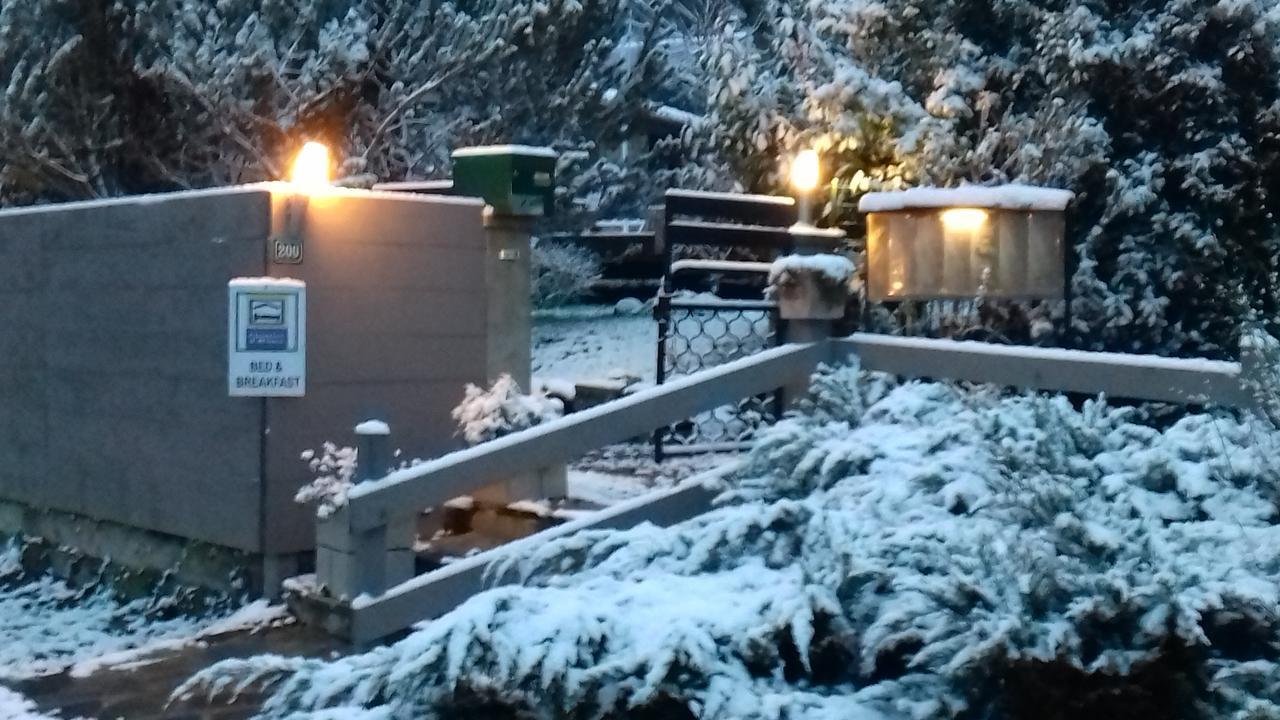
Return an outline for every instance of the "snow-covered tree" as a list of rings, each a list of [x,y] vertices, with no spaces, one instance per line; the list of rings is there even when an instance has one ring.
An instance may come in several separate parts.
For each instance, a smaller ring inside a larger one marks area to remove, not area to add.
[[[713,132],[750,187],[782,188],[779,159],[808,144],[822,150],[844,195],[915,183],[947,185],[1015,180],[1071,188],[1080,195],[1072,211],[1071,238],[1075,248],[1073,325],[1058,341],[1085,347],[1178,354],[1235,355],[1240,321],[1250,310],[1272,319],[1280,307],[1280,288],[1275,281],[1279,244],[1274,186],[1280,164],[1275,137],[1280,137],[1280,14],[1265,0],[1172,0],[1135,4],[1070,0],[1048,3],[1013,0],[840,0],[820,3],[768,0],[744,5],[704,58],[713,80]],[[851,220],[841,204],[827,209],[832,221]]]
[[[609,146],[626,137],[634,115],[662,83],[687,90],[690,73],[671,64],[682,61],[664,35],[671,33],[671,5],[633,0],[504,0],[417,2],[406,0],[270,0],[266,2],[183,0],[56,0],[14,0],[0,13],[0,78],[8,89],[2,111],[0,203],[26,202],[279,178],[302,141],[320,138],[338,151],[346,175],[382,179],[446,177],[451,148],[499,141],[543,144],[587,155],[587,169],[600,169]],[[659,152],[622,162],[615,176],[651,178],[684,164],[685,141],[676,139]],[[651,198],[635,194],[594,203],[593,211],[642,208]],[[568,165],[566,185],[582,170]]]

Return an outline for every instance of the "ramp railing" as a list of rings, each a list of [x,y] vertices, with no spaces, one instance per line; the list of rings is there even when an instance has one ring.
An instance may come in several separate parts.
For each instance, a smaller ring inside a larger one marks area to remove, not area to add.
[[[396,586],[411,581],[416,521],[423,510],[534,468],[563,464],[607,445],[650,434],[653,430],[731,402],[769,392],[783,384],[804,382],[819,364],[828,360],[831,346],[825,342],[781,346],[689,376],[513,434],[357,484],[349,491],[346,503],[317,523],[317,580],[334,598],[351,600],[357,616],[379,611],[376,597],[386,595]],[[377,623],[383,628],[423,619],[417,611],[406,611],[394,621]],[[417,596],[430,594],[429,582]],[[353,627],[361,623],[353,617]]]
[[[359,642],[380,638],[444,613],[484,588],[484,570],[499,558],[545,540],[592,527],[623,528],[645,521],[668,525],[707,511],[716,492],[713,477],[701,476],[414,578],[412,549],[416,520],[422,510],[531,468],[565,463],[591,450],[639,436],[702,411],[786,385],[804,384],[820,363],[838,363],[857,356],[863,369],[909,377],[980,382],[1030,389],[1097,394],[1136,400],[1249,407],[1256,404],[1244,380],[1252,374],[1253,355],[1246,353],[1243,363],[993,345],[983,343],[893,337],[858,333],[848,337],[805,344],[789,344],[710,369],[554,421],[356,485],[345,504],[317,525],[317,578],[348,615],[341,633]]]

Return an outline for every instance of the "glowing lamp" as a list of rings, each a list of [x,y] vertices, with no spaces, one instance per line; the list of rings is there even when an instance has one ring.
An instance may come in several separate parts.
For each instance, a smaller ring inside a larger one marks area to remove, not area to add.
[[[815,150],[807,149],[802,151],[792,159],[789,171],[790,181],[796,193],[798,216],[798,223],[803,226],[810,226],[812,222],[811,194],[819,185],[821,170],[819,156]]]
[[[292,191],[284,198],[284,222],[282,231],[271,240],[271,258],[274,263],[298,264],[303,262],[304,250],[304,228],[311,196],[323,193],[331,187],[331,162],[329,149],[319,142],[306,142],[299,151],[291,168],[289,180]]]
[[[988,213],[984,210],[973,208],[954,208],[942,212],[940,218],[945,230],[950,233],[973,233],[980,232],[988,220]]]
[[[873,301],[912,300],[970,300],[980,297],[1032,300],[1063,299],[1065,288],[1064,252],[1065,210],[1074,195],[1071,191],[1020,185],[1008,185],[991,187],[915,188],[904,191],[868,193],[861,198],[858,209],[867,214],[867,297]]]
[[[331,177],[330,172],[331,162],[329,150],[325,145],[315,141],[305,143],[295,158],[290,175],[290,182],[298,190],[305,193],[311,193],[328,188],[331,184]]]
[[[790,169],[790,181],[793,187],[797,192],[805,194],[812,192],[818,185],[820,181],[820,161],[817,152],[811,149],[802,150],[794,159]]]

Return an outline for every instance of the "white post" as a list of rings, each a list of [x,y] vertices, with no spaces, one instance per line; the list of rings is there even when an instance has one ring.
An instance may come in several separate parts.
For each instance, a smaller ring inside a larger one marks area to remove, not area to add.
[[[379,595],[387,589],[411,578],[414,573],[414,545],[419,510],[409,508],[383,525],[360,532],[352,528],[347,507],[340,507],[327,517],[317,519],[317,580],[333,597],[350,599],[362,594]],[[390,428],[384,421],[370,420],[355,426],[359,450],[356,472],[357,483],[380,478],[387,473],[390,456],[388,449]]]

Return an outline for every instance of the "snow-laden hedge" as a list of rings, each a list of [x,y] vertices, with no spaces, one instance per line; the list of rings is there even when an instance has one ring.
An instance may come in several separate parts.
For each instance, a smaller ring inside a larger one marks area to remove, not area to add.
[[[1280,668],[1276,667],[1280,562],[1274,434],[1269,425],[1195,413],[1160,428],[1139,410],[1090,401],[1076,409],[1065,397],[1012,396],[942,384],[895,382],[848,367],[819,374],[810,406],[765,433],[716,510],[674,527],[590,532],[552,543],[500,570],[524,575],[526,584],[491,590],[391,646],[332,662],[268,657],[224,662],[204,671],[179,691],[226,693],[247,682],[276,680],[263,716],[375,707],[379,717],[454,717],[456,710],[504,717],[573,718],[621,717],[640,708],[668,718],[961,718],[1111,716],[1262,718],[1280,715]],[[1036,707],[1018,710],[1028,696]]]

